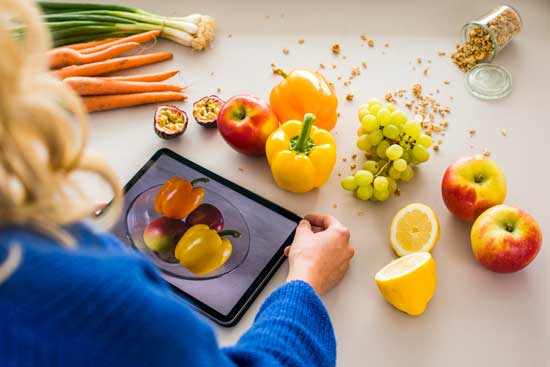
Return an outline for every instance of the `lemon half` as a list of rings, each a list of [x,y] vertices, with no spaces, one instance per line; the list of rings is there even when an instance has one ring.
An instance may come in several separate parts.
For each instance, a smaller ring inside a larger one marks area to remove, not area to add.
[[[390,229],[390,242],[393,249],[398,256],[402,256],[416,252],[425,251],[431,251],[439,239],[440,233],[440,228],[438,219],[434,211],[429,207],[420,203],[413,203],[403,208],[397,212],[392,221]]]
[[[436,286],[436,270],[435,263],[430,253],[426,252],[419,252],[404,256],[393,261],[381,269],[375,276],[375,280],[381,293],[386,300],[388,302],[398,309],[410,315],[416,316],[422,314],[425,310],[428,303],[434,294]]]

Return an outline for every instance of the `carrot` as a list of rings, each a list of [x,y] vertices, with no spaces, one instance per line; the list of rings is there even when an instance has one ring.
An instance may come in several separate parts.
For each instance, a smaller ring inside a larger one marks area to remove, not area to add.
[[[93,53],[118,44],[129,42],[137,42],[141,44],[145,43],[156,38],[160,33],[159,29],[158,30],[150,31],[141,33],[134,35],[122,38],[106,43],[95,46],[89,48],[81,49],[80,52],[84,54]]]
[[[62,80],[67,84],[76,92],[82,96],[95,95],[123,94],[130,93],[153,92],[170,91],[180,92],[184,89],[182,87],[175,85],[160,83],[125,81],[107,80],[96,77],[70,77]]]
[[[83,101],[89,113],[90,112],[101,111],[146,104],[180,100],[184,100],[188,98],[185,94],[177,92],[150,92],[144,93],[123,94],[113,95],[95,96],[83,97]]]
[[[93,41],[68,45],[60,47],[58,48],[70,48],[74,50],[79,50],[93,47],[107,43],[117,40],[121,38],[114,37],[116,38],[108,38],[101,40],[97,41]]]
[[[170,71],[162,73],[144,74],[140,75],[120,76],[106,77],[101,78],[107,80],[130,81],[151,82],[160,82],[168,79],[176,75],[180,71]]]
[[[167,52],[159,52],[150,54],[117,58],[78,66],[73,65],[52,72],[62,79],[73,76],[92,76],[106,74],[115,71],[123,70],[150,64],[160,62],[172,58],[172,54]]]
[[[59,48],[49,51],[48,54],[49,59],[48,61],[50,69],[61,68],[70,65],[78,65],[107,60],[115,57],[128,51],[140,46],[140,44],[136,42],[129,42],[127,43],[119,44],[98,52],[85,55],[82,55],[79,51],[67,48]]]

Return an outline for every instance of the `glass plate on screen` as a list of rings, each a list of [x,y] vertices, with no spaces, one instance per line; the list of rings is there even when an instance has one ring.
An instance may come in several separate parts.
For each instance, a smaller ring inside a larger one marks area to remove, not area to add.
[[[125,222],[127,235],[135,248],[151,260],[161,271],[172,276],[189,280],[203,280],[217,278],[229,273],[239,267],[247,257],[250,246],[250,235],[248,225],[239,210],[225,198],[204,186],[205,193],[203,203],[214,205],[222,214],[224,219],[224,229],[230,229],[240,232],[240,237],[236,238],[230,237],[232,248],[232,253],[228,260],[220,267],[213,271],[206,274],[194,274],[184,267],[172,256],[161,255],[149,249],[144,243],[143,234],[146,227],[149,223],[161,216],[154,209],[155,198],[162,185],[156,185],[142,192],[133,200],[128,209]]]

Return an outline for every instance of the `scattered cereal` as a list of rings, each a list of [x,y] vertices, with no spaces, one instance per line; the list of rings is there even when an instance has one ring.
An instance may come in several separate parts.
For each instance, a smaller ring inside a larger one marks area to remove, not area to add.
[[[325,65],[323,63],[319,63],[321,64],[319,65],[321,69],[325,69]]]
[[[449,85],[450,83],[450,81],[449,80],[445,80],[442,82],[446,85]]]
[[[427,67],[423,72],[424,76],[428,76],[429,69]]]
[[[501,133],[503,136],[507,136],[507,130],[505,129],[501,129]]]
[[[332,206],[333,208],[337,208],[337,204],[335,203],[333,203]]]
[[[287,48],[283,48],[283,50],[282,50],[285,55],[289,54],[289,49]]]
[[[341,51],[340,46],[339,44],[334,44],[332,47],[332,53],[338,55],[340,52]]]
[[[439,144],[434,144],[433,146],[433,150],[437,152],[440,150]]]
[[[485,148],[483,152],[483,156],[488,157],[491,155],[491,154],[488,148]]]
[[[347,161],[347,158],[346,157],[342,157],[342,161],[345,162]]]
[[[369,41],[368,39],[368,46],[370,47],[374,47],[374,40],[370,39]]]
[[[421,64],[422,62],[422,58],[418,57],[416,61],[417,61],[418,64]]]
[[[361,64],[364,69],[368,68],[367,67],[367,62],[365,61],[364,60]]]
[[[219,87],[217,89],[218,94],[219,93],[223,90]]]
[[[389,43],[385,43],[384,47],[388,48],[390,46]]]
[[[476,130],[474,129],[470,129],[469,132],[470,136],[472,136],[476,134]]]
[[[297,44],[304,44],[305,41],[304,38],[299,38],[297,42],[299,43]]]
[[[346,95],[346,100],[349,101],[353,101],[354,97],[354,95],[350,93]]]
[[[438,56],[446,56],[446,52],[442,51],[438,51]]]
[[[336,64],[332,64],[332,69],[336,69]]]
[[[353,153],[351,157],[352,160],[355,160],[357,158],[357,154],[355,153]]]
[[[364,34],[363,34],[359,37],[361,37],[361,40],[366,41],[367,41],[367,36]]]
[[[357,165],[354,163],[350,165],[350,169],[352,170],[356,169]]]

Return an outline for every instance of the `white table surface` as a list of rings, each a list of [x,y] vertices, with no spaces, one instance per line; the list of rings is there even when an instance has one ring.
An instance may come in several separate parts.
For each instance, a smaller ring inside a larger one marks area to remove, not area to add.
[[[330,181],[319,190],[300,196],[281,191],[273,182],[266,160],[246,157],[231,150],[214,130],[202,129],[193,120],[183,138],[171,142],[160,140],[153,132],[152,122],[154,107],[148,106],[94,114],[91,119],[90,147],[108,160],[123,182],[127,181],[158,148],[167,147],[301,215],[311,212],[332,213],[351,229],[356,255],[349,273],[338,287],[322,298],[331,316],[338,342],[338,366],[345,366],[550,366],[550,251],[547,242],[533,263],[523,271],[509,275],[499,275],[483,269],[475,260],[470,249],[469,226],[453,218],[446,209],[440,196],[440,181],[445,168],[454,159],[488,149],[507,177],[509,191],[506,202],[524,208],[537,218],[546,239],[550,238],[548,143],[550,128],[548,105],[550,78],[550,4],[549,0],[510,1],[522,14],[524,30],[497,58],[497,63],[512,71],[514,85],[512,95],[500,101],[484,102],[468,95],[463,85],[463,74],[445,57],[437,57],[437,51],[452,51],[463,23],[492,8],[497,2],[488,0],[464,1],[289,1],[174,1],[120,0],[156,13],[175,16],[199,12],[217,17],[219,27],[213,49],[198,53],[168,42],[160,42],[154,49],[174,51],[174,60],[139,70],[145,72],[178,68],[182,72],[174,81],[188,86],[190,101],[180,104],[191,115],[192,101],[214,92],[225,98],[241,93],[251,93],[267,100],[271,88],[280,80],[271,73],[271,62],[288,70],[296,67],[317,68],[320,62],[338,67],[324,71],[329,80],[348,76],[352,66],[366,60],[369,66],[347,89],[337,82],[341,116],[334,132],[340,157],[349,156],[355,151],[356,110],[359,105],[372,97],[383,98],[386,91],[407,88],[420,81],[426,91],[441,89],[438,99],[451,106],[450,125],[439,153],[419,169],[414,181],[402,187],[402,195],[382,204],[360,202],[340,189],[337,172],[349,173],[349,164],[339,159]],[[375,272],[395,257],[388,243],[388,227],[394,213],[404,205],[418,200],[434,208],[441,221],[441,239],[433,252],[438,270],[438,286],[434,297],[423,316],[414,318],[397,311],[383,300],[373,280]],[[250,326],[259,307],[268,294],[284,282],[287,268],[285,263],[238,325],[229,329],[216,327],[221,345],[232,344]],[[431,60],[429,77],[422,76],[422,67],[411,69],[417,57]],[[377,43],[374,48],[360,47],[363,32]],[[104,188],[90,184],[90,189],[99,199],[109,196]],[[340,43],[345,60],[331,55],[332,43]],[[348,90],[356,95],[352,103],[343,100]],[[472,127],[478,132],[472,138],[468,132]],[[296,42],[301,36],[306,40],[302,46]],[[282,53],[284,47],[290,48],[289,56]]]

